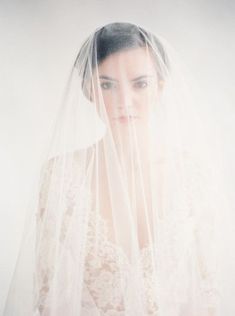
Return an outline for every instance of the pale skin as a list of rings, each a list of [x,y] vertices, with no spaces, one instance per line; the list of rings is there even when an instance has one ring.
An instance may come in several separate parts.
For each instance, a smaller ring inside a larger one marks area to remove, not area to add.
[[[143,48],[135,48],[114,53],[106,58],[98,67],[97,72],[95,69],[93,77],[94,87],[91,96],[92,101],[96,103],[101,103],[98,95],[102,95],[103,102],[101,106],[105,106],[105,110],[107,115],[104,119],[108,119],[118,149],[120,149],[120,141],[124,147],[123,152],[125,159],[128,159],[128,126],[130,129],[130,124],[135,124],[135,129],[138,134],[138,146],[143,149],[146,148],[146,127],[152,107],[158,103],[158,98],[163,85],[163,81],[159,79],[156,71],[156,67],[152,55]],[[132,115],[132,119],[128,118],[128,114]],[[141,150],[146,155],[146,150]],[[102,112],[101,116],[105,117]],[[118,133],[120,136],[118,139]]]

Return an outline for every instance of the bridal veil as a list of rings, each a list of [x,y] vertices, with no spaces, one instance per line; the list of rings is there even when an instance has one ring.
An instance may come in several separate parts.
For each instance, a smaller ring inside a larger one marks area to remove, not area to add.
[[[38,187],[26,226],[4,312],[4,316],[148,316],[217,316],[220,300],[220,284],[217,276],[219,271],[217,245],[220,238],[220,218],[227,207],[225,195],[219,178],[213,153],[210,149],[210,139],[198,114],[197,105],[192,99],[173,52],[166,41],[141,27],[130,23],[112,23],[98,28],[86,39],[81,47],[70,73],[63,102],[58,113],[54,130],[42,165]]]

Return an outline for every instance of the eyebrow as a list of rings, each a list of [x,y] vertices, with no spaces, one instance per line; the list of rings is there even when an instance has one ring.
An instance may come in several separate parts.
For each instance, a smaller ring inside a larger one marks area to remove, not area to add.
[[[99,76],[100,79],[103,79],[117,82],[118,80],[115,79],[104,75]]]
[[[108,80],[112,81],[117,82],[119,81],[115,79],[105,75],[98,76],[100,77],[98,78]],[[149,77],[153,77],[153,75],[141,75],[143,76],[139,76],[131,80],[132,81],[137,81],[141,79]]]

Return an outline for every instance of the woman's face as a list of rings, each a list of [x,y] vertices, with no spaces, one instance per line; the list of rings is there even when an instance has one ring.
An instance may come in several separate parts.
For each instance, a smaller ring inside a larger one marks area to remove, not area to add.
[[[147,122],[152,108],[155,106],[158,101],[159,91],[159,82],[156,69],[156,64],[151,53],[144,48],[136,48],[134,49],[126,50],[115,53],[107,57],[95,70],[93,74],[93,81],[94,85],[91,97],[92,101],[98,105],[99,111],[102,117],[102,106],[104,109],[111,126],[120,125],[124,126],[130,123],[138,124],[142,124]]]

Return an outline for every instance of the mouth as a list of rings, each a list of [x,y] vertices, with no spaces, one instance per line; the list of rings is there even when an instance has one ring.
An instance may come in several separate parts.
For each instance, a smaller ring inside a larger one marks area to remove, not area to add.
[[[134,115],[131,115],[127,116],[120,116],[113,119],[116,120],[123,122],[127,122],[129,121],[138,119],[139,117]]]

